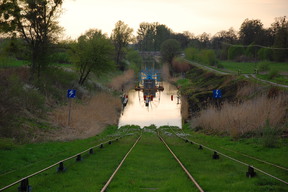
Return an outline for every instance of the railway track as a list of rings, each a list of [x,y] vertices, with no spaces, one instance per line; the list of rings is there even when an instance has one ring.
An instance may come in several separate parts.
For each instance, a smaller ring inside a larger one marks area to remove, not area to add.
[[[169,133],[164,129],[146,129],[131,134],[132,137],[126,137],[122,139],[115,145],[101,149],[97,149],[96,155],[87,154],[81,163],[76,163],[72,161],[66,163],[67,171],[56,175],[51,170],[46,174],[42,174],[38,180],[31,179],[31,183],[34,191],[59,191],[64,189],[60,186],[53,188],[55,183],[63,181],[68,182],[65,178],[72,178],[73,174],[78,176],[65,185],[70,187],[64,191],[74,191],[82,188],[88,191],[107,191],[111,192],[116,191],[157,191],[158,189],[164,191],[187,191],[192,192],[201,191],[226,191],[231,189],[231,191],[262,191],[262,186],[271,184],[276,191],[285,191],[287,187],[278,183],[272,179],[267,179],[266,175],[257,174],[257,177],[249,180],[245,175],[247,167],[243,168],[243,164],[237,164],[230,159],[222,158],[223,154],[219,152],[220,160],[214,160],[206,155],[210,152],[206,146],[202,146],[204,150],[195,149],[196,143],[192,143],[195,145],[188,145],[191,141],[184,137],[175,138],[180,134],[182,130],[176,131],[175,135]],[[245,189],[246,182],[251,184]],[[261,182],[261,186],[257,185]],[[126,132],[125,135],[130,135]],[[85,153],[89,152],[86,149]],[[88,182],[85,180],[92,180]]]
[[[197,181],[195,179],[191,174],[185,167],[178,157],[175,154],[170,148],[163,138],[161,136],[157,130],[157,135],[160,140],[162,143],[173,157],[174,157],[175,161],[179,164],[179,168],[181,167],[192,183],[194,184],[198,191],[203,192],[205,192],[204,191]],[[141,138],[142,135],[140,135],[132,146],[129,150],[125,155],[124,157],[112,174],[101,190],[101,192],[105,192],[107,190],[113,179],[129,155],[135,147]],[[156,188],[144,188],[147,189],[151,189],[149,190],[158,189]]]
[[[220,155],[228,159],[248,167],[248,171],[250,167],[251,168],[252,168],[254,173],[254,169],[259,172],[263,174],[279,181],[284,184],[288,185],[288,182],[267,172],[262,169],[252,166],[251,161],[250,162],[250,163],[245,162],[245,160],[247,161],[249,157],[249,159],[254,161],[258,163],[257,165],[260,163],[268,165],[278,169],[280,169],[287,174],[288,169],[282,166],[276,165],[274,164],[261,159],[257,158],[238,152],[221,147],[217,147],[233,153],[237,154],[245,158],[240,160],[236,157],[234,157],[230,155],[225,154],[216,150],[204,145],[191,140],[186,136],[183,130],[178,130],[182,133],[178,134],[174,131],[174,130],[170,128],[173,134],[186,142],[193,144],[195,144],[199,146],[199,148],[203,149],[204,148],[208,150],[209,151],[214,152],[215,155],[216,153],[219,158],[219,154]],[[185,136],[180,136],[180,134],[183,135]]]

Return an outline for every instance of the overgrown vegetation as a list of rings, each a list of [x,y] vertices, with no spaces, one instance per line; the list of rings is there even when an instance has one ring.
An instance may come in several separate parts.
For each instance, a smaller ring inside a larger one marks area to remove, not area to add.
[[[265,87],[258,84],[254,84],[246,80],[229,75],[223,76],[216,75],[211,72],[207,72],[206,71],[193,67],[190,71],[186,73],[185,78],[177,81],[178,86],[180,86],[181,94],[187,98],[189,103],[189,111],[191,122],[191,127],[197,131],[202,130],[206,133],[210,134],[229,135],[235,138],[256,136],[257,138],[265,133],[275,134],[270,136],[276,139],[275,140],[287,131],[287,106],[288,102],[287,91],[274,88]],[[212,91],[216,89],[221,89],[223,93],[223,98],[214,100]],[[271,132],[266,132],[268,126],[273,131]],[[266,125],[268,120],[269,126]]]

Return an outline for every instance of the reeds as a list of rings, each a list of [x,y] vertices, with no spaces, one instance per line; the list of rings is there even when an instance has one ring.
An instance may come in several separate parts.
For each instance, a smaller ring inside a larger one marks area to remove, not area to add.
[[[117,124],[118,119],[121,108],[121,102],[119,98],[110,95],[106,93],[100,93],[92,98],[84,104],[78,104],[72,101],[71,114],[71,118],[68,126],[68,122],[69,104],[60,108],[56,110],[51,114],[50,119],[58,126],[63,127],[62,131],[57,130],[57,138],[53,133],[54,137],[53,140],[68,140],[78,138],[85,138],[90,137],[100,132],[104,129],[106,125]]]
[[[128,70],[123,73],[123,74],[118,76],[113,79],[109,85],[109,86],[115,90],[121,91],[121,89],[124,89],[125,85],[127,85],[134,77],[134,71],[132,70]]]
[[[211,133],[220,133],[229,134],[230,136],[237,137],[242,136],[248,133],[255,133],[263,131],[264,128],[267,121],[269,121],[270,126],[275,129],[285,121],[287,116],[287,111],[288,95],[280,95],[276,97],[272,98],[262,95],[250,100],[240,103],[230,103],[226,102],[222,105],[221,109],[218,109],[214,106],[210,106],[205,110],[201,111],[199,116],[192,122],[193,126],[201,127],[207,131]]]

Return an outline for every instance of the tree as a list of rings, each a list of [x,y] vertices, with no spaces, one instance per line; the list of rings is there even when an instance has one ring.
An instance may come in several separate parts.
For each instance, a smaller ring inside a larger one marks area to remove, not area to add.
[[[157,23],[159,22],[150,23],[145,22],[141,23],[138,30],[137,31],[137,35],[138,47],[140,51],[159,51],[162,43],[166,40],[170,38],[172,31],[165,25]]]
[[[279,49],[274,49],[273,52],[273,56],[276,61],[285,61],[285,59],[288,59],[288,22],[285,16],[283,17],[281,17],[275,18],[275,21],[272,25],[272,29],[274,36],[274,42],[273,46],[276,48],[281,48]],[[287,49],[282,49],[285,48]]]
[[[262,45],[262,42],[264,42],[265,33],[262,22],[259,20],[258,19],[254,20],[245,19],[245,20],[241,25],[239,33],[239,38],[241,42],[245,45],[249,45],[253,43],[254,43],[258,45]]]
[[[114,44],[116,53],[116,63],[119,68],[119,69],[123,71],[125,68],[124,63],[120,61],[122,61],[123,60],[125,51],[124,50],[128,45],[129,43],[133,42],[134,39],[132,35],[133,29],[128,27],[129,26],[122,21],[118,21],[115,25],[115,29],[114,27],[111,37],[111,38]]]
[[[101,31],[95,29],[91,29],[83,35],[79,37],[77,42],[72,46],[72,59],[74,63],[75,63],[79,70],[80,77],[78,83],[81,85],[83,85],[87,79],[90,73],[93,72],[97,75],[101,75],[101,74],[112,70],[115,66],[113,60],[114,46],[105,34],[104,36]]]
[[[216,49],[216,52],[219,58],[223,59],[227,59],[228,57],[228,51],[230,44],[234,44],[237,43],[238,39],[235,30],[232,28],[231,28],[227,31],[223,30],[219,32],[214,35],[211,41],[213,50],[214,49]]]
[[[176,40],[180,43],[182,49],[184,49],[188,47],[189,41],[190,41],[189,36],[188,36],[183,33],[176,33],[178,34],[174,34],[173,33],[172,38]]]
[[[169,39],[165,41],[161,44],[161,48],[160,50],[163,62],[167,62],[169,66],[170,74],[172,74],[172,62],[174,57],[177,56],[180,52],[180,44],[177,40],[173,39]]]
[[[50,43],[57,39],[57,34],[61,33],[61,28],[58,24],[57,19],[61,10],[61,6],[64,0],[4,0],[0,5],[0,33],[8,33],[12,36],[19,36],[24,39],[31,50],[31,61],[31,71],[33,76],[36,72],[39,80],[40,76],[40,72],[44,69],[47,64],[47,57]]]

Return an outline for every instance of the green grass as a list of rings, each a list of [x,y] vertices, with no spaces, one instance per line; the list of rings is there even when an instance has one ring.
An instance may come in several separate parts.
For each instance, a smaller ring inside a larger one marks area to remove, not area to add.
[[[268,74],[262,75],[263,74],[258,74],[257,77],[261,79],[273,82],[282,84],[287,85],[288,85],[288,76],[284,76],[278,75],[272,79],[269,78]]]
[[[224,61],[219,62],[224,66],[224,68],[234,72],[238,72],[240,69],[241,73],[250,74],[251,74],[255,72],[254,69],[260,67],[258,66],[262,63],[260,62],[255,63],[253,62],[242,62]],[[288,72],[288,63],[267,62],[266,62],[265,62],[271,70],[277,70],[280,72]]]
[[[141,139],[117,173],[106,191],[189,191],[197,191],[194,185],[187,177],[175,160],[158,138],[154,128],[145,128]],[[212,152],[205,149],[199,151],[198,146],[187,143],[175,136],[171,130],[166,127],[161,127],[160,132],[170,147],[183,163],[202,188],[206,191],[287,191],[288,186],[257,172],[257,177],[248,179],[246,175],[247,167],[221,156],[219,160],[212,159]],[[84,191],[100,191],[125,155],[136,140],[139,134],[135,134],[121,139],[111,145],[105,145],[103,149],[96,149],[94,154],[84,154],[82,162],[75,162],[75,158],[64,163],[66,171],[58,174],[55,167],[37,176],[30,178],[29,182],[32,187],[33,191],[69,191],[73,192]],[[11,140],[4,142],[8,144],[0,151],[1,159],[0,169],[3,173],[0,177],[0,188],[20,178],[43,168],[64,158],[88,148],[105,140],[110,136],[135,132],[139,133],[139,127],[127,126],[117,130],[115,126],[107,129],[101,135],[87,139],[68,142],[51,142],[38,144],[20,145],[11,144]],[[235,141],[228,137],[209,136],[193,132],[185,126],[184,130],[189,139],[206,145],[242,161],[247,161],[244,157],[228,150],[237,151],[284,166],[288,168],[287,158],[288,150],[287,139],[279,141],[276,148],[265,148],[259,139],[244,139]],[[287,181],[288,177],[287,172],[250,159],[247,163],[251,164]],[[3,175],[6,171],[10,171],[12,167],[16,171]],[[16,191],[18,185],[6,191]],[[179,133],[183,133],[180,129],[172,129]]]
[[[216,160],[212,159],[213,152],[206,150],[199,150],[197,145],[193,145],[175,137],[174,138],[166,136],[164,137],[172,149],[185,164],[186,168],[191,172],[194,177],[204,189],[204,191],[272,191],[287,191],[288,186],[279,182],[276,180],[261,173],[256,171],[257,175],[255,178],[249,179],[246,177],[247,167],[224,157],[220,155],[220,159]],[[242,150],[249,153],[249,151],[253,152],[252,155],[259,155],[259,158],[266,159],[269,153],[270,155],[269,160],[278,159],[278,156],[280,162],[287,167],[287,145],[285,150],[281,149],[282,150],[268,149],[259,151],[259,148],[254,148],[253,143],[248,140],[249,144],[250,145],[239,142],[232,141],[226,138],[214,137],[207,137],[203,135],[193,134],[188,139],[199,142],[217,150],[242,161],[246,161],[247,158],[244,158],[238,155],[238,156],[222,149],[218,146],[228,147],[224,144],[230,144],[231,149],[236,150]],[[287,171],[280,170],[276,168],[258,163],[251,160],[247,163],[266,171],[271,174],[281,178],[287,181],[288,179]]]
[[[26,145],[15,144],[10,140],[4,139],[0,139],[0,154],[1,158],[0,165],[0,188],[1,188],[9,184],[30,174],[40,170],[48,166],[68,157],[76,154],[92,146],[94,146],[102,142],[107,140],[112,137],[119,134],[124,134],[123,130],[117,130],[117,126],[111,126],[106,128],[104,132],[97,136],[82,140],[76,140],[68,142],[49,142],[33,144],[24,144]]]
[[[28,61],[22,60],[17,60],[16,58],[12,58],[0,56],[0,68],[4,68],[17,67],[26,66],[30,63]]]
[[[192,182],[188,178],[182,170],[179,165],[173,158],[169,152],[158,138],[155,133],[145,133],[139,142],[134,149],[130,154],[125,162],[109,186],[107,191],[147,191],[151,190],[162,191],[180,191],[178,192],[187,191],[198,191]]]

